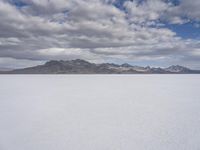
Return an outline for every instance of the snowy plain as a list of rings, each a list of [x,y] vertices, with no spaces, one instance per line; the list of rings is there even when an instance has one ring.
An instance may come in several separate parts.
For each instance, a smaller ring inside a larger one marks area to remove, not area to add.
[[[0,75],[0,150],[200,150],[200,75]]]

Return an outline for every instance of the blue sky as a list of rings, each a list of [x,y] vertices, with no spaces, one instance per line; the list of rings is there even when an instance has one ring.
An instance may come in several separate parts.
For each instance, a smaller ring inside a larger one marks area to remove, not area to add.
[[[98,63],[106,62],[121,63],[130,63],[134,65],[167,67],[166,66],[177,64],[200,69],[200,0],[195,0],[191,1],[185,0],[93,0],[45,0],[41,1],[37,0],[0,0],[0,68],[6,67],[11,68],[20,68],[40,64],[53,59],[58,60],[62,59],[66,60],[79,58]]]
[[[174,24],[170,25],[168,25],[170,24],[166,25],[166,27],[172,30],[177,33],[177,35],[185,39],[200,39],[200,27],[195,27],[198,26],[197,24],[193,23],[186,23],[188,24],[178,25],[172,25]]]

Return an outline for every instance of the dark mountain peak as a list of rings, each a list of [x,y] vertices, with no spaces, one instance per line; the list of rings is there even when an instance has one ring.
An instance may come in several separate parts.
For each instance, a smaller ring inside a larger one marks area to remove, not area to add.
[[[58,65],[62,64],[61,63],[61,61],[53,60],[51,60],[47,62],[43,65],[47,66]]]
[[[173,65],[167,68],[171,68],[184,69],[188,69],[188,68],[183,66],[177,65]]]
[[[128,67],[126,68],[130,67],[134,67],[133,66],[127,63],[125,63],[120,66],[122,67]]]
[[[72,63],[81,64],[90,64],[90,62],[80,59],[74,59],[76,60],[71,60]]]
[[[183,66],[177,65],[173,65],[165,69],[166,71],[175,72],[181,72],[190,71],[190,69]]]
[[[73,60],[65,60],[67,61],[61,60],[51,60],[45,63],[45,65],[50,65],[63,64],[69,63],[80,64],[91,64],[89,62],[81,59],[77,59]]]
[[[112,63],[101,63],[103,64],[99,64],[99,66],[106,67],[119,67],[119,65]]]
[[[146,66],[145,69],[150,70],[152,68],[150,66]]]

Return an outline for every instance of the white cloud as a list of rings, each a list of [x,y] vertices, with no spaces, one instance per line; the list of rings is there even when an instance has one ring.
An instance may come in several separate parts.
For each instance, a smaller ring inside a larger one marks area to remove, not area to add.
[[[199,10],[200,6],[200,1],[198,0],[189,1],[187,0],[182,0],[180,5],[179,8],[180,13],[182,13],[182,14],[187,16],[192,19],[194,19],[200,21],[200,8]]]
[[[131,1],[126,1],[124,4],[124,6],[126,10],[128,13],[129,21],[133,22],[134,23],[138,23],[140,24],[145,23],[150,21],[154,21],[158,20],[165,11],[169,8],[169,4],[164,2],[165,1],[159,0],[150,0],[140,3],[139,1],[135,0]]]
[[[193,58],[196,50],[200,47],[198,41],[192,40],[189,42],[180,38],[172,31],[163,26],[162,20],[169,21],[175,24],[180,24],[188,22],[179,12],[182,12],[191,19],[198,19],[198,12],[195,6],[183,0],[181,4],[177,6],[162,0],[149,0],[139,4],[137,0],[124,2],[124,7],[126,11],[117,8],[112,4],[117,1],[111,0],[46,0],[42,1],[36,0],[21,0],[28,5],[18,8],[8,1],[0,0],[0,50],[0,57],[8,57],[16,59],[42,60],[57,59],[70,59],[81,58],[94,61],[99,61],[111,59],[120,59],[124,61],[139,60],[146,59],[150,60],[159,59],[164,59],[168,60],[173,57],[180,58],[180,63],[183,57]],[[196,0],[194,5],[200,5]],[[191,8],[185,9],[186,5]]]
[[[149,22],[156,21],[166,21],[172,24],[183,24],[191,21],[192,20],[200,21],[200,13],[199,9],[200,5],[200,1],[198,0],[189,1],[187,0],[182,0],[179,5],[174,5],[171,1],[157,0],[151,0],[143,1],[143,2],[136,0],[132,0],[134,1],[127,1],[123,4],[125,8],[128,13],[129,18],[131,22],[136,23],[148,25]]]

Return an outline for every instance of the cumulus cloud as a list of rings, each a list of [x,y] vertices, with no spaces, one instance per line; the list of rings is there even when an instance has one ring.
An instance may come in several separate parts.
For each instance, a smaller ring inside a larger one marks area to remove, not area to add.
[[[141,24],[146,23],[151,21],[155,21],[159,19],[162,15],[170,6],[169,4],[164,2],[165,1],[159,0],[150,0],[142,2],[135,0],[133,1],[126,1],[124,4],[124,6],[126,10],[128,13],[129,21],[135,23]]]
[[[96,62],[101,62],[111,60],[119,60],[125,62],[143,61],[148,60],[154,61],[155,60],[170,61],[175,60],[180,63],[190,62],[192,67],[193,59],[198,60],[199,56],[199,49],[200,45],[198,40],[186,39],[179,38],[176,33],[164,26],[164,22],[175,24],[183,24],[191,20],[199,21],[200,17],[198,7],[200,5],[198,0],[196,0],[192,3],[186,0],[181,1],[181,3],[176,5],[169,1],[159,0],[152,0],[140,1],[136,0],[130,1],[125,1],[120,8],[116,7],[119,0],[32,0],[17,0],[18,6],[14,0],[0,0],[0,54],[1,60],[5,62],[12,58],[18,62],[21,60],[26,60],[36,62],[43,62],[52,59],[73,59],[80,58]]]
[[[150,0],[144,1],[135,0],[131,1],[127,1],[123,4],[126,10],[131,21],[135,23],[139,23],[140,24],[145,23],[148,25],[147,23],[162,21],[168,21],[168,23],[175,24],[183,24],[194,20],[196,21],[200,21],[200,10],[199,12],[200,1],[198,0],[191,1],[185,0],[181,0],[179,5],[174,4],[172,1],[168,0],[169,1],[163,0]],[[155,22],[154,25],[156,24]]]

